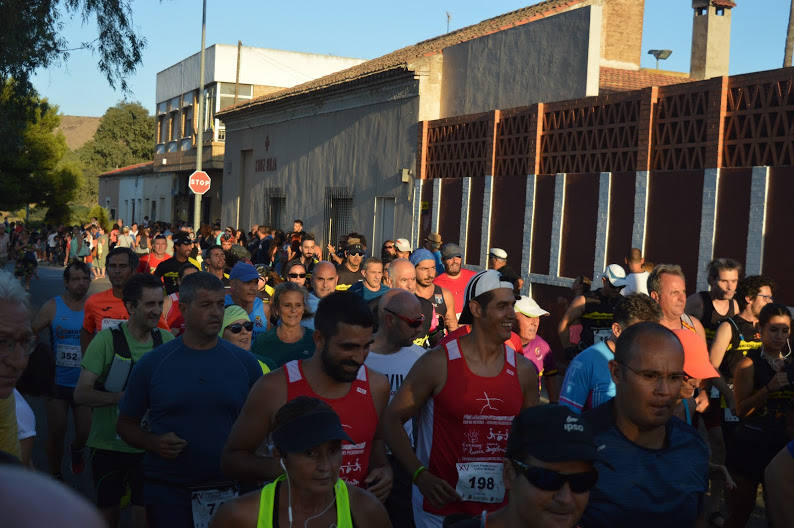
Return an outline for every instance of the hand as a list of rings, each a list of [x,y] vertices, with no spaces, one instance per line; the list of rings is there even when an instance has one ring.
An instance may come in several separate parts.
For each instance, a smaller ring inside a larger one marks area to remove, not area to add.
[[[178,437],[173,431],[159,436],[156,438],[153,451],[163,458],[168,459],[176,458],[182,451],[188,442]]]
[[[366,489],[372,493],[384,504],[390,493],[393,482],[393,471],[389,464],[371,470],[365,479],[364,482]]]
[[[773,377],[766,385],[768,391],[773,392],[778,390],[789,385],[788,376],[786,372],[777,372]]]
[[[709,400],[707,391],[701,390],[698,395],[695,399],[696,407],[695,411],[701,413],[705,412],[709,405]]]
[[[420,490],[424,498],[428,499],[435,508],[441,508],[449,503],[461,500],[455,489],[448,483],[442,479],[434,475],[428,470],[424,470],[418,476],[415,483]]]
[[[327,243],[327,249],[329,253],[334,254],[335,252],[334,246],[333,245],[329,243],[328,245]]]
[[[122,392],[112,393],[111,393],[113,397],[115,403],[118,404],[123,397],[124,395],[124,391],[120,391]]]

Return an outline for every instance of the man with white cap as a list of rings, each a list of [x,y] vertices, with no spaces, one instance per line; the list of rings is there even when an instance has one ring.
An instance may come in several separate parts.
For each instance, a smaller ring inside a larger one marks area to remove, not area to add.
[[[523,281],[520,277],[507,263],[508,254],[504,249],[493,247],[489,250],[488,261],[488,265],[489,269],[493,269],[499,271],[504,279],[513,283],[516,290],[520,291],[523,286]]]
[[[412,250],[410,243],[407,239],[403,238],[399,238],[395,240],[394,245],[397,254],[395,258],[409,258]]]
[[[524,408],[538,403],[537,378],[534,368],[525,357],[504,344],[515,321],[513,285],[502,280],[498,272],[487,270],[475,274],[467,285],[465,295],[466,304],[459,322],[472,325],[471,333],[428,352],[417,360],[381,418],[382,430],[393,454],[412,477],[415,486],[413,492],[414,518],[417,528],[441,528],[444,516],[457,513],[477,515],[484,510],[493,511],[504,505],[503,458],[512,419]],[[416,452],[402,425],[415,416]]]
[[[612,334],[612,328],[614,307],[621,297],[620,291],[625,285],[626,272],[619,264],[609,264],[602,275],[602,287],[574,298],[566,312],[560,320],[558,330],[561,342],[564,348],[568,350],[567,354],[569,359],[579,351],[599,342],[606,341]],[[581,338],[578,348],[571,347],[568,329],[569,325],[575,320],[581,320],[583,327]]]
[[[539,379],[539,390],[541,381],[545,382],[549,402],[556,403],[559,398],[559,383],[558,370],[549,345],[537,332],[539,325],[540,317],[549,315],[549,313],[541,308],[533,298],[526,296],[521,296],[514,306],[519,334],[523,349],[523,355],[532,362],[537,370]]]
[[[449,290],[452,293],[454,301],[456,318],[459,318],[464,308],[464,291],[469,280],[475,275],[475,271],[464,269],[462,265],[463,250],[458,244],[452,243],[446,243],[441,250],[442,260],[446,271],[438,276],[434,279],[433,283]]]

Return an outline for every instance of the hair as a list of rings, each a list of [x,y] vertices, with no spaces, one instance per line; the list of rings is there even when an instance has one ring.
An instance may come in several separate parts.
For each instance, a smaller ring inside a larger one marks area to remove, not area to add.
[[[316,241],[314,234],[313,234],[309,232],[303,232],[302,236],[301,237],[301,243],[302,243],[308,240],[312,241]]]
[[[83,272],[90,278],[91,276],[91,271],[88,265],[80,260],[74,259],[67,266],[64,270],[63,275],[65,281],[68,282],[69,281],[72,270],[76,269]]]
[[[29,295],[16,277],[8,271],[0,270],[0,300],[12,303],[22,304],[26,309],[30,309],[30,300]]]
[[[217,291],[224,291],[224,286],[220,279],[208,272],[201,271],[188,275],[181,281],[179,291],[179,297],[180,303],[189,304],[194,300],[197,294],[198,290]]]
[[[370,328],[375,328],[375,317],[367,303],[360,295],[347,291],[336,291],[320,300],[315,317],[315,328],[322,333],[326,339],[333,337],[338,333],[340,323]]]
[[[640,249],[636,248],[630,248],[625,257],[627,262],[638,262],[642,260],[642,253]]]
[[[186,271],[192,269],[197,271],[201,271],[199,269],[195,267],[192,263],[188,262],[185,262],[179,267],[178,272],[178,276],[181,280],[184,276]]]
[[[280,298],[287,292],[296,292],[302,295],[304,304],[304,320],[307,316],[311,316],[308,306],[308,290],[296,283],[288,281],[286,281],[277,285],[271,298],[271,306],[278,310]]]
[[[214,245],[211,245],[207,248],[205,254],[207,255],[208,259],[211,252],[211,251],[216,250],[220,250],[225,256],[225,252],[221,246],[217,244],[212,244]]]
[[[163,289],[163,285],[160,279],[153,275],[140,273],[134,275],[125,283],[122,294],[122,299],[125,305],[128,303],[135,305],[141,300],[144,288],[153,289],[159,289],[162,293]]]
[[[661,277],[663,274],[667,274],[679,276],[683,280],[685,280],[685,276],[680,266],[673,264],[657,264],[650,273],[647,279],[647,289],[649,293],[655,292],[660,295]]]
[[[748,276],[739,281],[736,292],[734,297],[738,302],[740,309],[744,309],[747,305],[746,296],[751,299],[755,299],[763,286],[768,286],[770,290],[774,290],[775,284],[774,280],[767,276],[761,275],[755,275],[751,276]]]
[[[661,309],[658,303],[654,302],[648,295],[640,293],[634,293],[619,299],[614,308],[613,320],[617,323],[624,329],[628,327],[632,322],[659,322],[662,316]]]
[[[366,270],[368,265],[373,264],[381,264],[382,266],[383,262],[379,259],[374,257],[368,257],[368,258],[364,260],[362,267],[365,271]]]
[[[763,307],[758,317],[759,323],[759,328],[766,326],[773,317],[782,316],[788,317],[790,321],[793,318],[790,311],[786,306],[779,303],[769,303]]]
[[[724,270],[737,270],[737,273],[741,274],[743,268],[741,264],[734,259],[726,258],[718,258],[713,260],[709,263],[707,268],[708,274],[708,281],[712,282],[718,279],[720,272]]]
[[[640,350],[646,350],[650,353],[655,352],[647,348],[643,348],[636,346],[636,342],[642,337],[650,334],[654,334],[665,337],[675,343],[682,352],[683,357],[683,348],[677,336],[670,330],[658,323],[654,322],[642,322],[630,326],[624,330],[618,338],[615,344],[615,359],[618,363],[627,364],[635,355]]]
[[[306,266],[298,259],[294,259],[290,261],[284,266],[284,278],[286,279],[287,276],[291,268],[295,267],[296,266],[301,266],[304,270],[304,272],[307,272]]]
[[[293,219],[293,224],[296,223],[298,223],[301,227],[305,224],[304,223],[301,219],[295,219],[294,221]]]
[[[470,300],[477,302],[481,306],[483,310],[486,310],[488,305],[493,299],[495,295],[493,290],[485,292],[474,298]]]
[[[138,259],[134,252],[130,248],[126,247],[121,247],[117,246],[110,250],[106,258],[106,262],[109,266],[110,259],[117,255],[122,254],[126,255],[128,259],[129,267],[133,270],[137,267],[137,263]]]
[[[584,275],[578,275],[574,280],[574,282],[579,281],[582,286],[582,294],[586,293],[590,291],[592,282],[590,278]]]

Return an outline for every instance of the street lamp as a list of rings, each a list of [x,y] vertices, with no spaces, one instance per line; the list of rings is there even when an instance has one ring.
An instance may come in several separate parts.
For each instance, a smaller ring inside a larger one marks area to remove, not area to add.
[[[659,61],[668,59],[672,52],[672,50],[666,49],[660,50],[654,49],[648,50],[648,54],[653,55],[656,59],[656,69],[659,70]]]

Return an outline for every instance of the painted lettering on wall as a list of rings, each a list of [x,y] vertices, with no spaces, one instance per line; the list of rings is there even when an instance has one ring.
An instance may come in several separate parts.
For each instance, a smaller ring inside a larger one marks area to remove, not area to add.
[[[271,158],[264,158],[255,160],[255,172],[273,172],[277,170],[277,158],[273,157]]]

